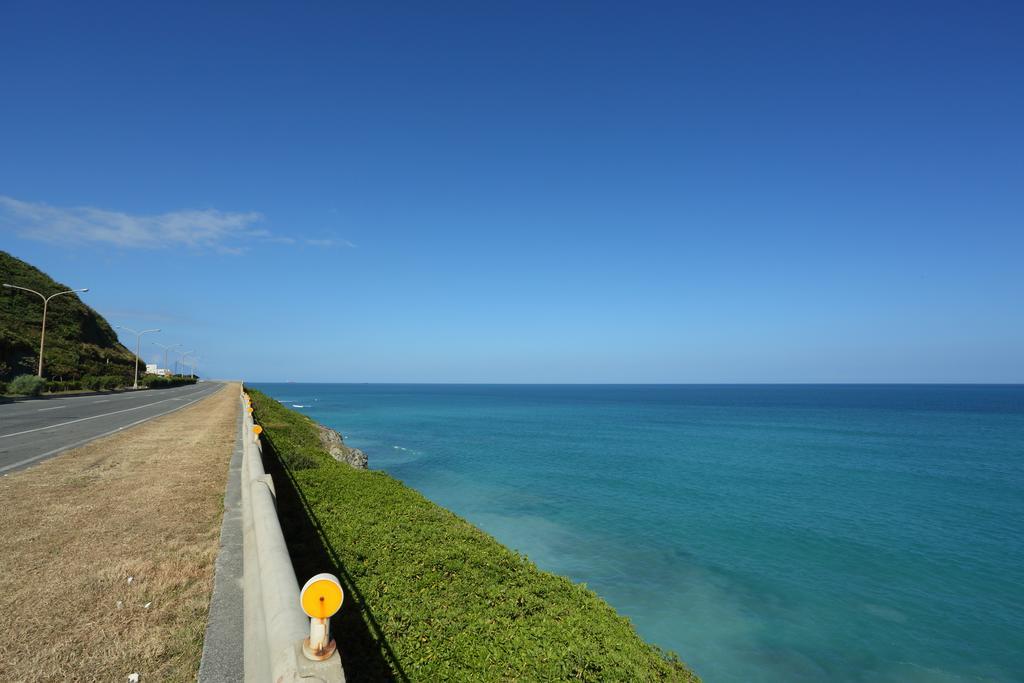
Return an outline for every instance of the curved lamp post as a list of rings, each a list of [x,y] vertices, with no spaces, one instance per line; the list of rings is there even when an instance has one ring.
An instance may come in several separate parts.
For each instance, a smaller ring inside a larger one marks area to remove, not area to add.
[[[159,328],[138,331],[122,326],[116,326],[118,329],[122,329],[136,335],[137,339],[135,358],[135,373],[133,389],[138,389],[138,371],[139,357],[141,338],[144,334],[156,332],[161,332]]]
[[[174,352],[179,355],[182,368],[182,376],[184,373],[185,358],[196,351],[195,349],[183,352],[179,351]]]
[[[43,378],[45,333],[46,329],[46,318],[49,301],[55,297],[66,294],[89,292],[88,288],[75,289],[58,292],[47,297],[41,293],[31,289],[24,287],[3,283],[3,287],[12,289],[16,289],[32,293],[42,298],[44,303],[41,334],[38,370],[38,377]]]
[[[193,351],[182,355],[182,374],[184,374],[184,370],[185,362],[186,358],[190,359],[188,364],[190,371],[190,377],[194,377],[195,373],[195,368],[198,363],[199,356],[189,355],[195,352]]]
[[[190,365],[190,376],[194,378],[196,376],[199,363],[201,358],[197,356],[192,356],[191,359],[192,361]]]
[[[168,352],[173,350],[184,345],[180,344],[166,345],[156,342],[151,342],[155,345],[165,350],[165,359],[164,370],[168,372]]]

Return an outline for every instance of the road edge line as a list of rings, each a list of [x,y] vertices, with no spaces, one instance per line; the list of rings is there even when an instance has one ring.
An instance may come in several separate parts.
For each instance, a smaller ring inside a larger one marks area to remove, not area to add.
[[[153,419],[167,415],[194,404],[217,393],[217,391],[212,391],[190,402],[163,412],[114,429],[109,431],[50,451],[12,464],[0,467],[0,473],[5,473],[9,471],[45,458],[56,455],[68,450],[76,448],[102,438],[133,427]],[[221,390],[228,387],[224,386]]]

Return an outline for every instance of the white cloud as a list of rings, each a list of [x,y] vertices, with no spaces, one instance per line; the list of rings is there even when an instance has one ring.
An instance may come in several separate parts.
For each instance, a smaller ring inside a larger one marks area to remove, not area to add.
[[[331,247],[354,248],[355,244],[347,240],[332,238],[328,238],[324,239],[304,239],[305,245],[319,247]]]
[[[0,195],[0,226],[11,229],[20,237],[57,244],[72,245],[96,243],[128,248],[156,249],[170,247],[184,247],[216,250],[227,253],[240,253],[251,241],[294,243],[294,238],[275,236],[265,229],[254,227],[263,219],[259,212],[226,212],[213,209],[176,211],[154,215],[137,215],[89,207],[60,208],[41,203],[27,202]]]

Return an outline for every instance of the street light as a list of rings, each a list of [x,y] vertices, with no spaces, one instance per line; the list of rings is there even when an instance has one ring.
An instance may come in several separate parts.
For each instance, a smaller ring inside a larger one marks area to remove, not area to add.
[[[182,374],[184,374],[185,359],[189,357],[190,361],[188,364],[190,371],[190,377],[194,377],[196,364],[198,363],[199,357],[195,356],[188,355],[194,352],[190,352],[183,355],[182,358]]]
[[[151,342],[155,345],[165,350],[165,357],[164,370],[166,371],[168,368],[168,351],[173,350],[178,347],[182,347],[182,344],[167,345],[161,344],[157,342]]]
[[[135,373],[133,389],[138,389],[138,370],[141,336],[148,333],[158,332],[162,331],[158,328],[138,331],[122,326],[115,326],[119,329],[122,329],[137,336],[135,359]]]
[[[180,356],[180,360],[182,367],[182,375],[184,368],[184,362],[186,357],[195,352],[195,349],[184,352],[178,351],[174,352]]]
[[[188,357],[188,377],[196,377],[196,368],[199,364],[199,355],[192,355]]]
[[[34,290],[24,287],[3,283],[2,286],[6,288],[16,289],[32,293],[41,297],[44,302],[40,346],[38,369],[38,377],[43,378],[45,332],[46,330],[46,318],[49,301],[55,297],[65,294],[89,292],[89,288],[76,289],[58,292],[48,297]]]

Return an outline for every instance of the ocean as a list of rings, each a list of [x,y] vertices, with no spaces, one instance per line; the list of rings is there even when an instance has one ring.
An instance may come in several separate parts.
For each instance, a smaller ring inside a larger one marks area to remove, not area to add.
[[[366,451],[372,469],[384,470],[526,555],[542,568],[586,584],[632,621],[644,639],[677,653],[708,682],[890,681],[894,682],[1023,681],[1024,670],[1024,385],[457,385],[254,384],[273,397],[344,434],[346,443]]]

